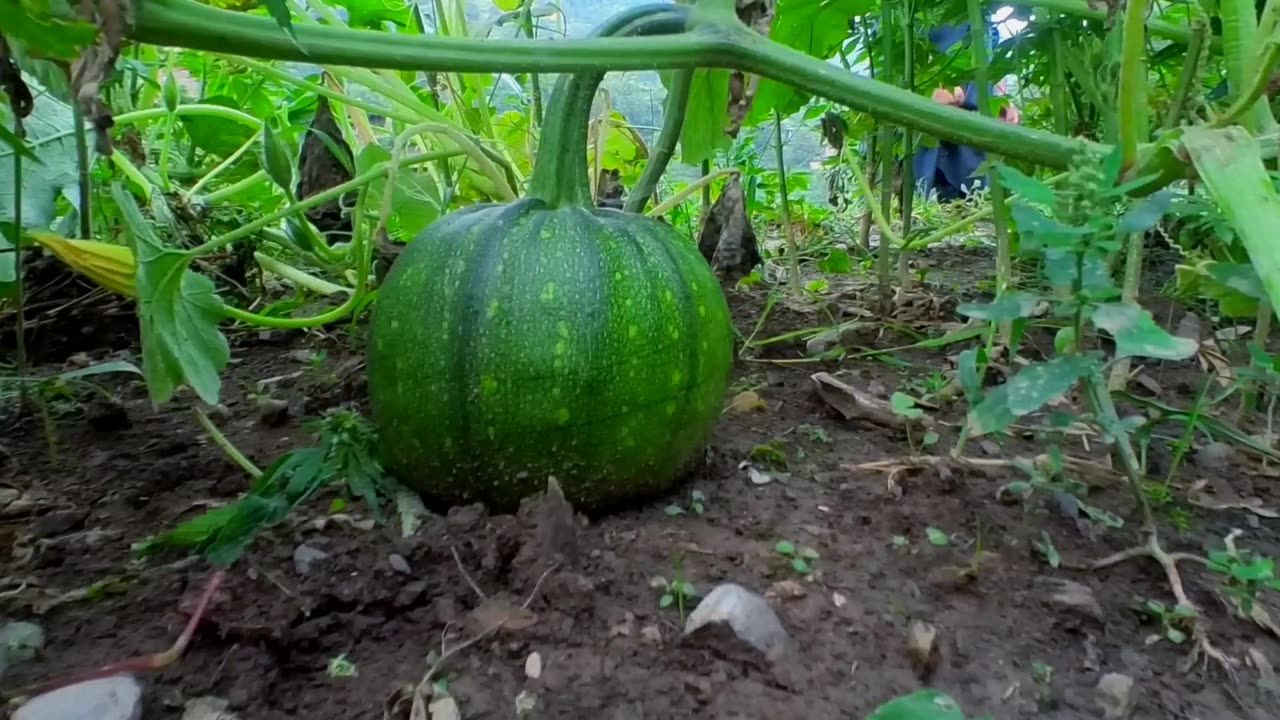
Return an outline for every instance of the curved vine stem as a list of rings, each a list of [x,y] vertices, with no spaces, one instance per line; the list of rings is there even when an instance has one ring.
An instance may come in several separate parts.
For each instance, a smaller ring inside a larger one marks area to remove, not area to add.
[[[659,137],[642,174],[625,203],[624,211],[634,213],[642,212],[654,193],[674,153],[682,132],[692,84],[693,71],[681,70],[673,73],[663,110],[663,125]]]
[[[475,72],[564,72],[713,68],[731,68],[773,79],[873,115],[878,119],[940,138],[1054,168],[1066,169],[1083,141],[1001,122],[938,104],[913,93],[846,72],[841,68],[770,40],[740,23],[732,24],[716,15],[699,14],[700,21],[687,33],[654,37],[556,40],[485,40],[409,35],[304,24],[295,26],[292,39],[270,19],[220,10],[189,0],[146,0],[140,6],[131,36],[135,41],[223,53],[232,41],[240,54],[262,58],[325,64],[428,71]]]
[[[645,212],[646,217],[659,217],[663,215],[695,195],[702,189],[710,187],[711,183],[723,177],[737,175],[742,172],[737,168],[723,168],[704,175],[690,185],[658,205]]]

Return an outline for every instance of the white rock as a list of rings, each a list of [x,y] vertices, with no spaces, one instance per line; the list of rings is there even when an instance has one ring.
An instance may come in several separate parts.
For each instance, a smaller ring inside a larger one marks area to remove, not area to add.
[[[1096,689],[1098,703],[1103,710],[1106,720],[1123,720],[1132,714],[1134,707],[1134,681],[1131,677],[1117,673],[1108,673],[1101,678]]]
[[[718,622],[727,623],[737,636],[772,659],[784,652],[792,645],[792,639],[767,601],[762,597],[735,584],[729,583],[717,586],[703,599],[687,619],[684,635],[689,635],[707,624]]]
[[[293,559],[295,570],[299,575],[309,575],[314,570],[316,565],[329,558],[329,554],[319,549],[306,544],[302,544],[297,547],[294,552]]]
[[[213,696],[206,696],[188,700],[185,704],[182,720],[239,720],[238,716],[228,709],[229,702],[225,699]]]
[[[532,652],[526,659],[524,669],[526,676],[530,679],[538,679],[542,671],[542,660],[540,654],[536,652]]]
[[[13,720],[140,720],[142,708],[142,687],[133,676],[114,676],[67,686],[33,698],[17,710],[12,717]]]

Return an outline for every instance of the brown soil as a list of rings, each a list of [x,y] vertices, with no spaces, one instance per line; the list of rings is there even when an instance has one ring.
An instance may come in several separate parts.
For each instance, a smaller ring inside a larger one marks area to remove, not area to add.
[[[905,433],[837,418],[813,393],[812,372],[845,370],[860,388],[889,393],[946,366],[948,350],[898,354],[905,368],[868,359],[793,365],[741,360],[733,392],[752,387],[768,405],[763,413],[726,413],[715,434],[705,474],[648,506],[594,520],[580,532],[581,557],[546,574],[530,519],[463,507],[430,518],[413,537],[401,538],[397,524],[362,531],[363,508],[353,501],[340,518],[329,515],[331,494],[314,499],[300,515],[264,535],[232,570],[186,655],[168,670],[146,676],[146,719],[179,718],[186,700],[207,694],[225,698],[244,720],[380,718],[397,688],[418,682],[445,645],[452,647],[486,628],[482,599],[459,570],[459,562],[492,602],[529,603],[537,620],[493,634],[454,655],[440,673],[467,718],[511,718],[521,691],[536,697],[535,718],[862,718],[886,699],[929,685],[951,693],[973,718],[1101,718],[1094,689],[1102,673],[1123,673],[1135,679],[1136,718],[1274,718],[1252,667],[1241,666],[1234,683],[1215,664],[1184,674],[1177,669],[1189,646],[1145,642],[1158,629],[1131,610],[1137,597],[1173,602],[1160,567],[1141,559],[1092,573],[1050,568],[1033,546],[1047,532],[1064,559],[1084,561],[1136,544],[1139,520],[1118,476],[1091,480],[1090,501],[1126,519],[1124,529],[1111,530],[1066,517],[1057,504],[1027,508],[995,501],[996,490],[1019,474],[952,467],[897,477],[845,466],[912,455]],[[35,504],[3,513],[4,610],[10,619],[34,619],[49,633],[44,656],[4,674],[7,691],[166,647],[176,638],[211,568],[173,555],[138,564],[130,544],[246,490],[246,477],[207,439],[193,418],[189,394],[155,412],[140,382],[111,380],[128,419],[95,410],[59,421],[53,459],[38,418],[26,417],[0,439],[0,478]],[[234,364],[224,376],[223,432],[259,465],[309,441],[301,420],[342,402],[363,403],[361,356],[349,335],[234,336]],[[777,669],[721,634],[682,639],[678,610],[661,608],[650,578],[671,575],[678,555],[686,578],[704,593],[723,581],[773,595],[772,604],[801,649],[786,668]],[[1280,551],[1277,523],[1239,511],[1208,511],[1181,502],[1192,521],[1186,533],[1164,528],[1167,549],[1201,553],[1235,527],[1248,529],[1243,545],[1272,556]],[[1213,593],[1215,578],[1191,564],[1183,568],[1189,594],[1205,611],[1214,643],[1232,657],[1244,658],[1252,647],[1280,661],[1280,645],[1262,629],[1229,616]],[[1279,507],[1280,491],[1251,459],[1208,478]],[[1044,577],[1068,578],[1093,589],[1103,617],[1054,606],[1044,586]],[[788,455],[787,473],[757,486],[740,466],[757,446],[773,442]],[[1193,368],[1168,366],[1150,371],[1175,405],[1188,406],[1201,376]],[[922,673],[906,652],[908,629],[917,620],[937,628],[936,670]],[[971,441],[967,455],[983,458],[1030,457],[1045,447],[1022,437],[1001,443]],[[261,425],[252,392],[266,379],[272,396],[290,402],[291,418],[279,428]],[[799,578],[773,551],[784,538],[820,552],[812,579]],[[935,412],[941,440],[932,452],[944,455],[956,438],[963,402]],[[778,309],[760,337],[818,324],[818,315]],[[671,517],[663,509],[696,488],[706,494],[706,514]],[[762,298],[734,296],[736,323],[749,336],[760,314]],[[329,554],[305,576],[296,572],[292,556],[302,542]],[[132,348],[133,338],[99,337],[93,360]],[[953,568],[971,564],[979,531],[986,555],[976,575],[962,582]],[[328,352],[319,373],[288,356],[304,347]],[[49,372],[85,347],[41,348]],[[330,678],[326,666],[342,654],[357,666],[357,677]],[[1087,452],[1077,438],[1064,451],[1105,465],[1096,436]],[[770,359],[802,358],[801,343],[770,346]],[[866,347],[890,347],[910,340],[884,333],[863,338]],[[536,651],[543,662],[539,679],[526,678],[525,659]],[[930,526],[951,535],[950,544],[936,547],[926,536]],[[78,601],[50,600],[97,583],[96,590]],[[1204,476],[1188,465],[1178,487]]]

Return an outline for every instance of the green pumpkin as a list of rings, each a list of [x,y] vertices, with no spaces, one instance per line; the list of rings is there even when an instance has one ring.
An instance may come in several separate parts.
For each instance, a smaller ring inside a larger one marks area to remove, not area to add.
[[[410,243],[394,263],[378,293],[370,329],[368,353],[369,395],[387,466],[400,481],[437,500],[452,503],[483,502],[495,508],[510,508],[546,487],[548,475],[555,477],[569,500],[582,510],[613,508],[669,490],[707,441],[722,410],[733,359],[732,320],[720,284],[695,245],[664,224],[640,215],[591,207],[585,165],[586,119],[599,77],[561,77],[553,97],[528,196],[511,204],[474,206],[446,215]]]

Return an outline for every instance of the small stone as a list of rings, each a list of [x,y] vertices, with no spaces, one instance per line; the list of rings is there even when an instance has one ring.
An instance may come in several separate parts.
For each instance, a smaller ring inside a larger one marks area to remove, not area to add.
[[[55,511],[39,517],[32,523],[30,530],[33,537],[38,538],[47,538],[67,533],[81,526],[87,518],[89,513],[85,510],[74,509],[72,510]]]
[[[1117,673],[1108,673],[1101,678],[1096,688],[1096,700],[1103,711],[1106,720],[1123,720],[1132,714],[1134,707],[1134,699],[1133,695],[1134,681],[1131,677]]]
[[[539,653],[533,651],[526,659],[524,667],[525,674],[527,678],[534,680],[538,679],[541,675],[542,671],[542,659]]]
[[[99,397],[86,405],[85,412],[85,418],[91,428],[98,432],[106,433],[128,429],[133,426],[124,405],[112,398]]]
[[[393,571],[405,575],[411,575],[412,571],[406,559],[401,555],[393,553],[389,555],[388,562]]]
[[[67,686],[33,698],[17,710],[11,720],[139,720],[142,712],[142,687],[135,678],[126,675],[99,679]]]
[[[238,720],[238,716],[229,709],[230,704],[227,700],[212,696],[189,699],[185,704],[182,720]]]
[[[656,625],[648,625],[641,629],[641,637],[648,642],[655,644],[662,644],[662,636],[660,628]]]
[[[67,364],[70,368],[77,369],[81,369],[86,368],[93,364],[93,361],[89,354],[84,352],[79,352],[68,357]]]
[[[216,423],[224,423],[230,420],[232,416],[231,410],[225,404],[218,404],[209,408],[206,414],[210,419]]]
[[[268,427],[278,427],[284,424],[289,418],[289,405],[287,401],[273,398],[264,398],[258,404],[258,418],[260,423]]]
[[[926,682],[936,670],[940,661],[940,651],[936,643],[937,633],[936,628],[929,624],[921,621],[916,621],[911,624],[907,640],[906,653],[918,678]]]
[[[318,564],[330,557],[328,553],[308,545],[302,544],[295,549],[293,559],[295,570],[299,575],[310,575]]]
[[[21,492],[15,488],[0,488],[0,509],[6,508],[21,496]]]
[[[403,609],[415,606],[425,592],[427,587],[427,581],[414,581],[404,585],[398,593],[394,601],[395,608]]]
[[[1049,602],[1057,607],[1077,612],[1100,622],[1104,621],[1103,609],[1090,588],[1080,583],[1071,580],[1060,578],[1042,577],[1037,582],[1044,587]]]
[[[1194,455],[1194,462],[1199,469],[1206,471],[1219,471],[1228,469],[1234,464],[1237,458],[1237,452],[1231,444],[1223,442],[1211,442],[1197,449]]]
[[[834,348],[839,344],[840,340],[839,336],[834,332],[828,331],[815,336],[806,342],[806,353],[811,356],[823,354]]]
[[[461,720],[461,712],[457,702],[451,697],[445,696],[432,701],[428,706],[428,710],[431,720]]]
[[[789,579],[775,582],[765,596],[768,599],[781,599],[785,600],[796,599],[804,597],[807,593],[806,589],[796,580]]]
[[[0,630],[0,676],[10,668],[33,659],[41,653],[45,643],[45,633],[41,626],[30,622],[16,621],[5,624]]]
[[[727,623],[736,636],[773,660],[791,649],[794,641],[765,599],[735,584],[727,583],[716,587],[703,599],[689,616],[684,631],[686,637],[704,626],[714,623]]]
[[[842,594],[838,592],[834,592],[832,596],[832,601],[836,608],[843,608],[847,603],[847,598]]]
[[[286,355],[287,358],[293,361],[304,364],[309,363],[315,359],[316,353],[309,349],[304,348],[291,351]]]

